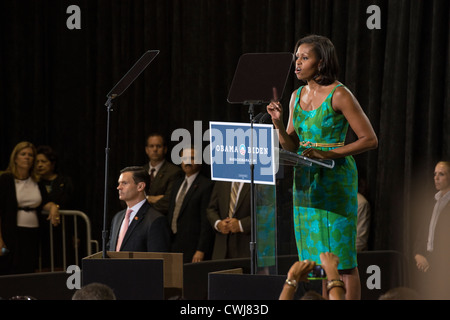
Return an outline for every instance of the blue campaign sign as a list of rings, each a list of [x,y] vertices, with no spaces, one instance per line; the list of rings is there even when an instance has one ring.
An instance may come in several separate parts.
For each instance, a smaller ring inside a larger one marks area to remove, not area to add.
[[[253,131],[249,123],[210,122],[210,143],[211,165],[211,180],[251,182],[251,174],[250,163],[254,163],[254,182],[258,184],[275,184],[275,175],[278,169],[274,154],[275,150],[274,145],[274,131],[272,125],[262,124],[253,124]]]

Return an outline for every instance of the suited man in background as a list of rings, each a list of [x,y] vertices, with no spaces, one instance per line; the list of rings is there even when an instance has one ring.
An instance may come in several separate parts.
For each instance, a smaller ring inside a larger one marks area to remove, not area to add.
[[[150,182],[150,178],[147,172],[141,167],[128,167],[122,170],[118,182],[119,199],[125,201],[128,208],[119,212],[112,219],[109,247],[110,251],[160,252],[169,252],[170,246],[170,234],[166,217],[161,214],[153,208],[146,200],[146,190]]]
[[[174,185],[169,207],[168,218],[172,233],[171,252],[182,252],[184,263],[197,262],[210,259],[213,247],[214,237],[214,231],[208,221],[206,215],[206,209],[208,206],[213,185],[212,181],[200,174],[201,164],[194,163],[195,155],[195,148],[192,147],[181,150],[181,167],[185,175],[174,183]]]
[[[217,181],[213,189],[210,202],[207,211],[207,217],[216,232],[215,241],[212,259],[241,258],[246,257],[250,257],[251,224],[250,201],[250,185],[247,183],[242,183]]]
[[[174,181],[183,176],[182,169],[164,159],[167,153],[167,145],[164,136],[158,133],[154,133],[147,136],[145,151],[149,159],[148,163],[144,165],[144,169],[149,173],[151,180],[150,187],[147,196],[148,202],[157,210],[162,214],[167,215],[169,203]]]

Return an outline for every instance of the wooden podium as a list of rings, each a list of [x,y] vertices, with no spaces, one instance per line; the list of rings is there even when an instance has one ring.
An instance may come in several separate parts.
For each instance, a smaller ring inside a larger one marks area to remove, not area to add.
[[[112,288],[118,300],[157,300],[166,299],[173,296],[183,296],[183,253],[137,252],[121,252],[107,251],[107,258],[103,258],[103,253],[102,251],[82,259],[82,286],[95,282],[106,284]]]

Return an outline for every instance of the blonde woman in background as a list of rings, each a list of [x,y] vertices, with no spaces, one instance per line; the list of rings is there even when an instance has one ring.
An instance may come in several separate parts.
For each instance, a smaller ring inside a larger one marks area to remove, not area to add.
[[[39,250],[39,226],[45,221],[40,211],[45,210],[50,212],[48,218],[54,226],[58,225],[60,220],[58,206],[52,202],[48,202],[45,190],[41,190],[38,184],[38,177],[35,170],[36,149],[32,143],[24,141],[17,144],[11,153],[9,165],[5,172],[0,177],[0,274],[33,273],[38,266]]]

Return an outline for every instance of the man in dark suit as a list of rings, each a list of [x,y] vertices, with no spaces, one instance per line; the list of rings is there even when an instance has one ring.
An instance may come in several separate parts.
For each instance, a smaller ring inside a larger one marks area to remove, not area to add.
[[[170,246],[170,234],[166,217],[161,214],[153,208],[146,200],[146,190],[149,184],[150,178],[147,172],[140,167],[128,167],[122,170],[118,182],[119,199],[125,201],[128,208],[119,212],[112,219],[109,247],[109,251],[126,251],[149,252],[169,252]]]
[[[169,206],[168,220],[172,231],[171,252],[183,252],[183,259],[185,263],[196,262],[211,259],[211,255],[214,241],[214,232],[206,217],[206,209],[208,205],[213,186],[213,182],[200,174],[201,164],[194,163],[195,153],[195,148],[186,148],[181,151],[181,167],[185,174],[185,176],[175,182]]]
[[[145,151],[149,159],[148,163],[144,165],[144,169],[148,172],[151,178],[151,182],[147,197],[148,202],[157,210],[162,214],[167,215],[170,197],[172,190],[174,181],[183,176],[183,174],[181,169],[177,166],[165,160],[165,157],[167,153],[167,146],[163,135],[156,133],[148,135]]]
[[[210,223],[216,231],[215,243],[213,251],[213,259],[237,258],[250,257],[251,224],[250,201],[250,185],[247,183],[241,183],[217,181],[213,189],[210,202],[207,211],[207,217]],[[232,197],[233,185],[236,185],[234,196]]]

